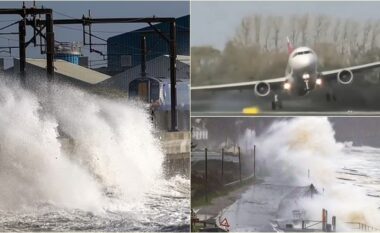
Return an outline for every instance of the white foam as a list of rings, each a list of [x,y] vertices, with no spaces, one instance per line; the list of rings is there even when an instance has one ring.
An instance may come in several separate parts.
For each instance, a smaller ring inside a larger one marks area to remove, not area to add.
[[[329,218],[335,214],[341,227],[345,227],[340,223],[354,221],[359,222],[379,228],[380,212],[376,200],[367,196],[365,190],[348,182],[342,182],[336,178],[338,170],[344,167],[344,161],[350,158],[343,143],[337,142],[334,137],[335,133],[332,125],[326,117],[301,117],[288,120],[283,120],[274,122],[267,131],[258,137],[253,139],[257,147],[258,172],[259,176],[265,176],[267,182],[275,184],[294,186],[305,186],[313,183],[322,194],[318,197],[312,199],[306,198],[299,201],[289,208],[288,214],[291,214],[291,210],[300,207],[306,209],[309,219],[321,220],[321,211],[323,207],[329,211]]]
[[[88,210],[102,210],[110,204],[105,191],[111,192],[119,198],[122,203],[137,203],[141,202],[146,192],[161,178],[163,155],[159,143],[153,135],[153,128],[146,111],[136,103],[131,103],[124,100],[113,100],[91,94],[75,88],[56,84],[46,88],[36,87],[36,92],[28,91],[16,83],[0,80],[0,210],[15,210],[32,207],[39,203],[47,203],[66,208],[76,208]]]

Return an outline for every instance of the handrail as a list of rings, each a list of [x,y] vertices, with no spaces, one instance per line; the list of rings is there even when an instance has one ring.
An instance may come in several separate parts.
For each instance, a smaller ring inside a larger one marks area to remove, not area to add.
[[[240,180],[235,180],[237,181],[233,181],[229,183],[225,184],[224,183],[224,187],[225,187],[237,184],[238,183],[240,183]],[[245,181],[254,177],[254,174],[250,174],[252,175],[246,177],[241,180],[244,181]]]
[[[301,221],[305,224],[303,224],[304,228],[302,229],[305,229],[315,226],[319,224],[321,224],[324,222],[320,221],[307,220],[303,220]],[[308,222],[313,222],[313,224],[308,226],[307,227],[305,222],[307,221]]]
[[[354,228],[356,229],[368,231],[380,231],[380,229],[376,228],[372,226],[370,226],[366,224],[358,222],[345,222],[346,224],[357,225],[358,225],[358,228]]]

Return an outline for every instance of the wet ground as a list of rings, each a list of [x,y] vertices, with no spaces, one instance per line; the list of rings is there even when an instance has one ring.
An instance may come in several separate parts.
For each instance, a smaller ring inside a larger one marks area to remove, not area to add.
[[[271,102],[273,98],[273,93],[265,97],[259,97],[255,95],[253,91],[192,91],[192,101],[191,105],[192,111],[192,116],[237,116],[244,115],[242,112],[244,108],[251,107],[255,107],[259,109],[258,115],[278,115],[282,116],[293,115],[379,115],[380,111],[380,96],[379,92],[380,88],[379,84],[360,83],[356,82],[351,85],[343,86],[344,85],[335,86],[333,89],[336,96],[336,101],[327,101],[326,94],[329,90],[326,88],[315,90],[304,96],[291,96],[281,93],[279,94],[282,101],[283,108],[279,110],[271,110]]]

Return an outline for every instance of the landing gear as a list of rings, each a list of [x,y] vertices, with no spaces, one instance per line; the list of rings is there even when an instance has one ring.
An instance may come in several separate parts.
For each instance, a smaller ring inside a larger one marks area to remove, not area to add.
[[[330,101],[336,102],[337,100],[337,99],[336,95],[331,92],[330,92],[326,94],[326,98],[327,102],[332,102]]]
[[[279,100],[278,95],[279,94],[275,94],[274,97],[273,101],[272,102],[272,110],[281,109],[282,109],[282,102]]]

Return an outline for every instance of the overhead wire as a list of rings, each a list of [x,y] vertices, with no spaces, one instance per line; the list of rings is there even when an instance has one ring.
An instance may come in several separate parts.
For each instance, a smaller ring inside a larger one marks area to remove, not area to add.
[[[19,23],[21,21],[16,21],[8,25],[1,28],[0,29],[1,30],[5,29]]]

